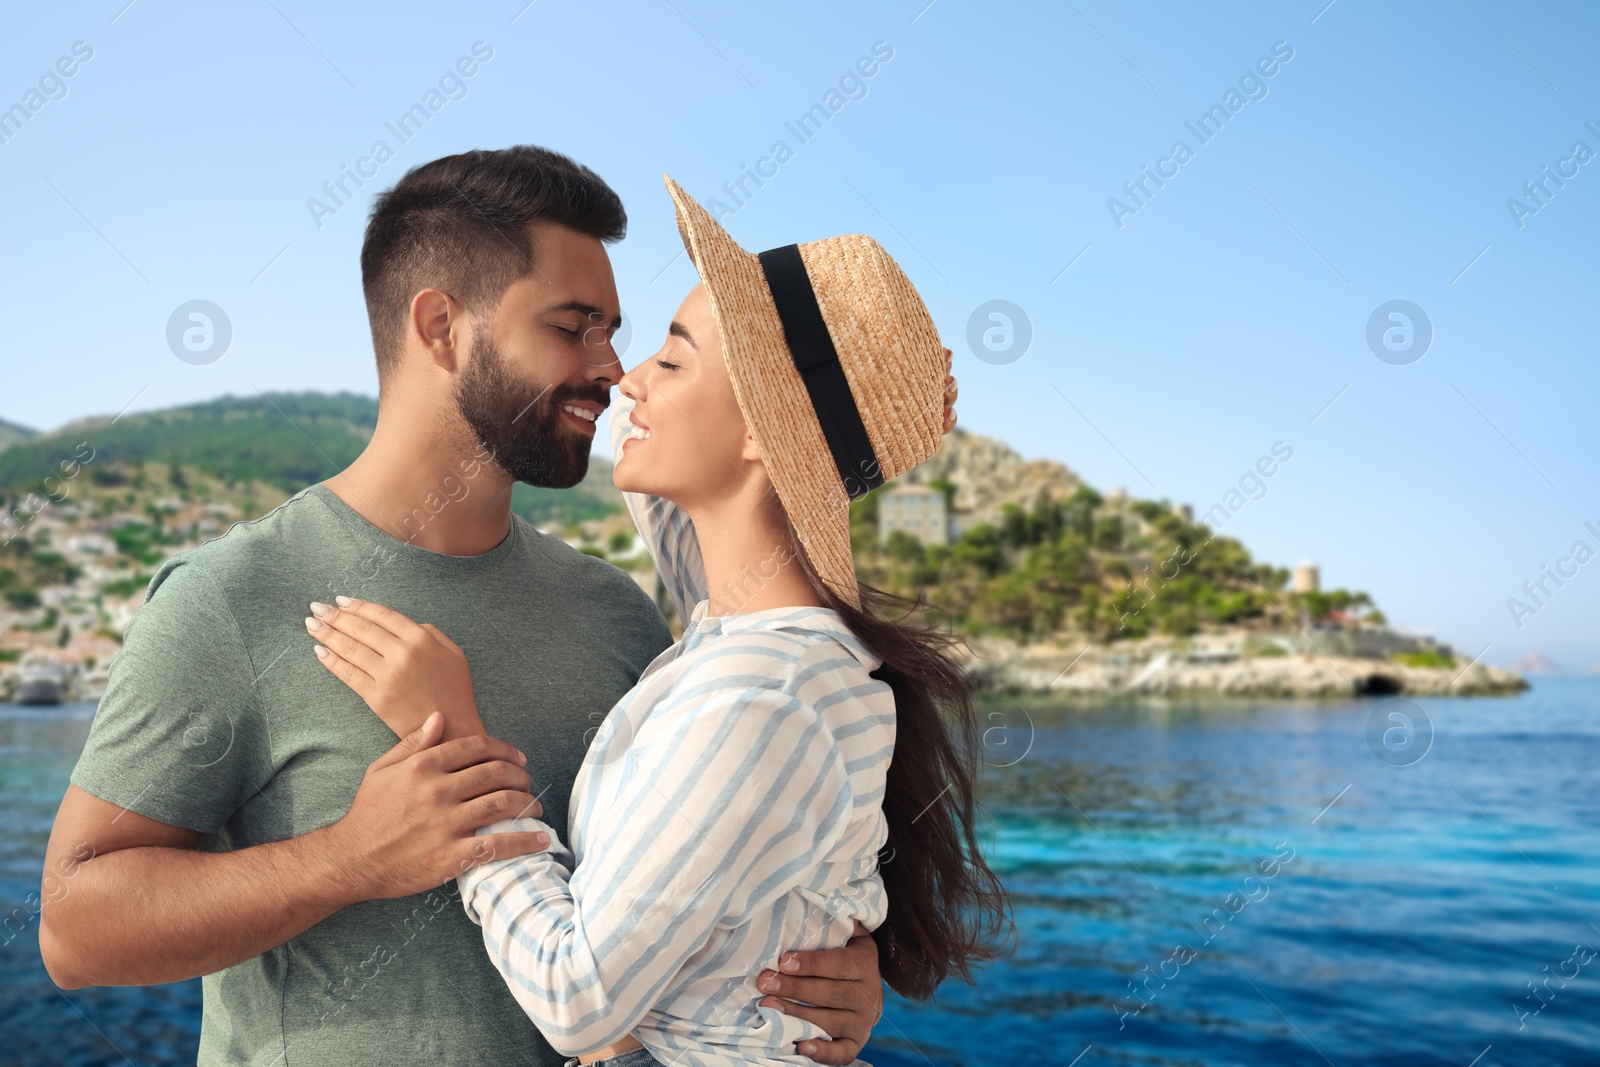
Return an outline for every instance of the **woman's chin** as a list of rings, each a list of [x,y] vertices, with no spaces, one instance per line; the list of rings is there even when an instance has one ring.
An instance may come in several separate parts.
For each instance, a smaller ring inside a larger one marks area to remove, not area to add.
[[[648,465],[639,464],[636,457],[624,456],[613,467],[612,478],[614,486],[621,492],[640,494],[662,498],[683,506],[682,500],[678,499],[683,487],[653,475]]]
[[[639,468],[638,458],[625,455],[617,458],[613,467],[613,484],[619,491],[634,493],[653,494],[650,481]]]

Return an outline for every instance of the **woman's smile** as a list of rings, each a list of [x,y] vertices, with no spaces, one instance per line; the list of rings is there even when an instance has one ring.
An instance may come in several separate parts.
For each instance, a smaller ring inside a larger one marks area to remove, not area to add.
[[[636,412],[630,412],[628,420],[632,428],[628,437],[623,442],[621,447],[625,452],[630,445],[634,445],[641,441],[650,439],[649,427],[640,422]]]

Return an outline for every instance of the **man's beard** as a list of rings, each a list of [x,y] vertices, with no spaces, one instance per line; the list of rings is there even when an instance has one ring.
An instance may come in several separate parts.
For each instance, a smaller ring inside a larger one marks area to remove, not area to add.
[[[491,341],[479,334],[454,394],[459,411],[495,464],[515,480],[539,487],[568,488],[580,482],[587,472],[592,439],[562,428],[560,403],[590,399],[605,407],[610,402],[608,389],[589,383],[539,387],[516,377]]]

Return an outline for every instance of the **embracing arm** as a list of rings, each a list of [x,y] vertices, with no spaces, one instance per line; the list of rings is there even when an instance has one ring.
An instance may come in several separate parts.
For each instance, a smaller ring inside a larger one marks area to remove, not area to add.
[[[69,785],[51,832],[40,894],[40,954],[53,982],[68,990],[89,985],[139,985],[180,981],[226,968],[280,945],[360,897],[349,896],[343,871],[326,832],[233,852],[211,853],[197,851],[204,834],[148,819]]]
[[[852,810],[848,776],[830,732],[814,710],[780,691],[731,688],[695,699],[695,706],[652,711],[651,739],[629,752],[636,767],[590,828],[597,845],[575,870],[565,849],[485,865],[459,879],[468,914],[483,927],[485,945],[511,991],[557,1050],[582,1054],[616,1041],[631,1031],[722,921],[752,914],[788,890],[842,833]],[[534,822],[519,820],[493,828],[534,829]]]
[[[443,713],[453,737],[483,733],[474,701],[463,651],[434,627],[416,623],[386,606],[340,596],[337,607],[321,606],[312,635],[322,644],[321,663],[355,690],[391,729],[402,735],[436,709]],[[761,971],[757,987],[766,994],[761,1005],[814,1023],[832,1040],[809,1039],[798,1044],[798,1052],[824,1065],[851,1064],[882,1014],[883,988],[872,936],[858,923],[855,937],[843,948],[784,953],[778,970]],[[610,888],[594,864],[585,867],[573,881],[571,868],[550,857],[534,857],[540,892],[567,899],[568,923],[579,908],[578,895],[583,884],[602,885],[601,899]],[[643,840],[623,850],[614,843],[639,826],[597,830],[612,858],[645,847]],[[671,858],[677,837],[658,832],[648,838],[650,856]],[[525,942],[516,936],[516,922],[492,917],[484,922],[488,942],[490,926],[503,930],[500,938],[509,945]],[[642,811],[661,812],[664,806],[653,790],[636,798]],[[531,819],[518,819],[522,830],[552,834],[548,827]],[[691,827],[680,818],[674,821],[678,836]],[[617,807],[625,821],[631,806]],[[513,958],[509,948],[496,959]],[[502,899],[522,890],[515,885]]]
[[[40,895],[40,954],[53,981],[64,987],[169,983],[212,973],[277,947],[346,906],[365,900],[423,892],[477,862],[544,846],[532,833],[488,842],[471,834],[485,810],[520,811],[529,799],[515,750],[487,739],[437,748],[438,721],[403,740],[369,768],[348,814],[336,823],[300,837],[226,852],[199,851],[203,833],[153,820],[70,785],[51,831]]]

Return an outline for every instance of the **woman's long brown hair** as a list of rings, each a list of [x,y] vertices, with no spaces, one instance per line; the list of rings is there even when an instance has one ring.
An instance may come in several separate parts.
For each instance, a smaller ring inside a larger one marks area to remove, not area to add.
[[[1015,932],[1008,893],[983,856],[978,843],[976,781],[983,746],[970,686],[951,653],[960,638],[917,621],[929,605],[923,597],[912,600],[862,585],[860,609],[836,595],[817,575],[780,505],[778,510],[794,561],[823,605],[836,612],[861,643],[883,662],[871,675],[891,686],[895,702],[896,736],[882,807],[888,826],[888,842],[878,864],[888,897],[887,919],[874,933],[883,978],[897,993],[915,1000],[929,1000],[943,980],[955,974],[971,984],[973,964],[1003,956]]]

